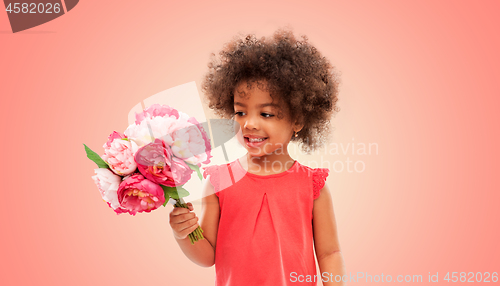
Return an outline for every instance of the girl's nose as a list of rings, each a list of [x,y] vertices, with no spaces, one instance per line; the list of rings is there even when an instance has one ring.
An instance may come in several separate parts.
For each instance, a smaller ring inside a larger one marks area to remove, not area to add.
[[[247,129],[258,129],[258,125],[256,119],[252,116],[248,116],[248,117],[244,124],[244,128]]]

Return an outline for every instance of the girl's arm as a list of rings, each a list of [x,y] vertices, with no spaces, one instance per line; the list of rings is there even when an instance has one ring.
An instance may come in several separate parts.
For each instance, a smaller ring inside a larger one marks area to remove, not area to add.
[[[320,270],[320,274],[323,281],[323,285],[346,285],[340,278],[346,273],[345,269],[344,260],[340,248],[335,219],[331,194],[326,184],[321,190],[319,197],[314,201],[313,214],[313,229],[316,254]],[[336,275],[340,276],[336,278],[339,282],[335,281]],[[326,272],[326,275],[322,275]]]
[[[198,227],[198,219],[193,211],[192,203],[189,203],[189,210],[184,208],[176,207],[170,212],[170,224],[173,230],[175,238],[184,254],[192,261],[200,266],[207,267],[214,265],[215,261],[215,249],[219,219],[219,201],[208,176],[203,185],[203,192],[201,216],[200,224],[205,238],[194,243],[194,246],[190,241],[188,235]]]

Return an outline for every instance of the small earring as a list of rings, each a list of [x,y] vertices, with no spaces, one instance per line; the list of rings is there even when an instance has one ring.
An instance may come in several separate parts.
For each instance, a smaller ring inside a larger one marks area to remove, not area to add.
[[[298,137],[298,133],[296,131],[295,133],[295,137]]]

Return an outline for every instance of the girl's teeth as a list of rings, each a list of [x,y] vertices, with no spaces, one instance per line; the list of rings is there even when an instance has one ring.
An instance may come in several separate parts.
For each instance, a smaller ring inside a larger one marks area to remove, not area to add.
[[[252,138],[249,138],[249,142],[260,142],[264,140],[266,139],[264,138],[256,139]]]

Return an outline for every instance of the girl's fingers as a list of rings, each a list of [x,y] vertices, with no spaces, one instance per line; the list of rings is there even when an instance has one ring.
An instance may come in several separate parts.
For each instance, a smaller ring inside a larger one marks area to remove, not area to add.
[[[180,232],[180,237],[181,235],[184,239],[186,237],[196,229],[199,225],[196,223],[192,225],[185,229]]]
[[[172,211],[170,212],[174,215],[177,215],[188,212],[194,210],[192,203],[187,203],[188,209],[187,208],[179,207],[174,207]]]
[[[174,208],[171,212],[171,214],[175,216],[176,215],[185,214],[183,213],[187,213],[191,210],[181,207],[174,207]]]
[[[179,215],[173,216],[170,217],[170,223],[173,224],[177,224],[182,223],[191,219],[195,217],[197,215],[193,212],[188,212],[190,213],[184,213]]]
[[[197,215],[191,211],[194,209],[191,203],[186,203],[189,209],[181,207],[176,207],[170,212],[169,221],[170,225],[174,232],[175,236],[182,239],[188,236],[192,232],[199,226],[197,222],[198,222],[199,218],[195,216]]]
[[[196,214],[192,212],[189,213],[180,215],[175,219],[180,223],[188,221],[194,218],[195,216],[196,218]]]
[[[179,233],[180,231],[180,233],[192,227],[194,226],[192,225],[197,225],[198,218],[196,217],[195,217],[191,219],[182,223],[177,224],[176,228]]]

